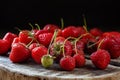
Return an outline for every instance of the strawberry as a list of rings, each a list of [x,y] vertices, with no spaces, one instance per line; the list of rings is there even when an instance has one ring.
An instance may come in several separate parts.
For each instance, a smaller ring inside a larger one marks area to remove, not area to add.
[[[11,45],[11,46],[16,43],[17,43],[21,42],[19,41],[19,37],[15,37],[13,40],[12,44]]]
[[[42,33],[54,33],[56,29],[57,31],[57,36],[61,36],[62,34],[62,30],[56,25],[52,24],[48,24],[44,26],[43,30],[40,30],[35,34],[38,35]]]
[[[107,68],[107,67],[110,62],[110,58],[111,60],[109,52],[105,50],[101,49],[98,49],[98,50],[94,52],[90,55],[90,59],[91,59],[93,64],[99,69],[103,69],[102,70]]]
[[[13,33],[9,32],[7,32],[3,38],[3,40],[7,40],[9,43],[9,50],[11,47],[11,45],[15,37],[16,39],[17,35]]]
[[[117,35],[118,37],[120,33],[116,31],[113,31],[109,32],[105,32],[102,34],[102,38],[107,37],[116,36]]]
[[[53,35],[53,33],[42,33],[44,34],[40,34],[38,37],[38,39],[39,43],[40,43],[46,46],[47,48],[48,46],[49,45]]]
[[[59,63],[61,68],[64,70],[69,71],[70,71],[74,70],[75,66],[75,58],[74,58],[70,55],[66,55],[66,50],[65,52],[66,47],[65,49],[66,44],[69,44],[66,42],[70,42],[67,40],[71,38],[72,37],[68,37],[68,38],[64,40],[62,46],[62,50],[61,48],[62,52],[61,53],[63,57],[61,58],[60,59]],[[72,48],[72,45],[71,46]],[[71,50],[72,52],[72,49]]]
[[[35,34],[36,39],[38,40],[38,36],[41,34],[46,33],[48,33],[48,30],[38,30]]]
[[[1,39],[0,40],[0,55],[6,54],[9,50],[9,43],[10,45],[9,41]]]
[[[97,37],[101,37],[103,33],[100,29],[95,27],[95,28],[90,29],[90,33],[94,36]]]
[[[82,40],[86,45],[89,41],[92,42],[96,42],[96,40],[94,36],[89,33],[85,33],[87,34],[81,38],[81,42]]]
[[[18,37],[17,36],[16,34],[9,32],[7,32],[3,38],[3,40],[7,40],[8,41],[12,44],[14,38]]]
[[[120,55],[120,50],[119,52],[120,44],[120,33],[118,32],[105,32],[102,37],[103,40],[104,38],[104,40],[100,47],[102,49],[108,50],[110,54],[112,59],[115,59],[119,57]]]
[[[118,58],[120,56],[120,50],[119,50],[120,49],[120,41],[119,41],[119,37],[113,38],[109,40],[109,43],[108,43],[108,50],[110,53],[112,59],[115,59]],[[117,39],[118,38],[118,39]]]
[[[75,39],[75,42],[74,42],[74,48],[73,48],[73,57],[75,59],[76,67],[83,67],[85,64],[86,60],[85,60],[84,51],[83,50],[85,49],[83,48],[83,44],[78,37],[78,39]],[[82,43],[82,44],[81,44]],[[82,46],[81,46],[82,45]]]
[[[82,54],[80,55],[84,55],[84,51],[81,49],[73,49],[72,56],[73,56],[77,53]]]
[[[47,55],[43,55],[41,59],[42,66],[46,68],[48,68],[53,65],[54,60],[52,56],[48,54]]]
[[[109,45],[108,50],[110,54],[112,59],[115,59],[119,57],[120,55],[120,49],[119,51],[120,47],[120,43],[116,41],[118,41],[115,37],[114,39],[110,39],[109,42],[108,47]]]
[[[76,48],[79,50],[82,50],[80,49],[84,50],[85,46],[85,44],[82,40],[78,40],[76,44]]]
[[[56,25],[52,24],[48,24],[44,26],[43,30],[46,30],[51,33],[54,33],[55,30],[60,28]]]
[[[44,46],[40,46],[38,47],[34,47],[36,48],[32,49],[32,57],[34,61],[38,64],[41,64],[41,60],[42,56],[47,54],[47,48]]]
[[[79,40],[77,42],[75,41],[73,43],[71,42],[72,43],[72,49],[73,49],[73,52],[72,52],[72,57],[73,55],[76,54],[75,47],[77,49],[78,52],[83,53],[81,51],[83,51],[85,49],[85,45],[83,41]],[[76,47],[75,46],[76,46]]]
[[[108,50],[109,48],[109,44],[108,46],[110,38],[109,37],[106,37],[102,38],[98,41],[100,42],[96,45],[98,46],[99,43],[103,40],[101,39],[105,39],[104,40],[101,45],[100,48],[103,49]]]
[[[33,40],[34,36],[31,32],[32,31],[26,30],[22,30],[21,32],[20,30],[19,37],[19,41],[22,43],[27,44],[31,42]]]
[[[75,66],[75,59],[73,57],[69,56],[64,56],[66,57],[62,57],[60,61],[60,66],[63,70],[70,71],[74,70]]]
[[[79,31],[75,26],[69,26],[65,28],[62,30],[62,36],[66,38],[69,37],[79,37],[80,36],[80,32]]]
[[[83,54],[79,53],[76,54],[72,57],[75,59],[76,67],[79,67],[77,68],[82,67],[85,65],[86,59],[85,61],[85,56]]]
[[[39,47],[41,45],[38,43],[32,43],[31,45],[30,43],[29,50],[32,51],[35,47]]]
[[[12,48],[10,53],[9,58],[13,63],[18,63],[23,62],[29,59],[30,57],[30,50],[26,47],[27,46],[21,43],[16,43],[12,45]]]
[[[81,26],[77,26],[77,28],[79,32],[80,35],[87,33],[85,29]]]

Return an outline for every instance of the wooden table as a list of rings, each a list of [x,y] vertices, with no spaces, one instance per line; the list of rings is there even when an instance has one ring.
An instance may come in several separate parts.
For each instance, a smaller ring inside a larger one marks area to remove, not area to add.
[[[31,60],[25,63],[12,63],[9,59],[8,57],[4,56],[0,56],[0,80],[120,80],[120,69],[119,64],[120,66],[119,61],[120,63],[119,59],[117,60],[111,60],[111,64],[106,68],[108,69],[102,70],[96,69],[93,64],[92,64],[90,60],[87,60],[86,63],[85,67],[81,68],[76,68],[72,71],[62,71],[58,64],[54,64],[51,68],[47,69],[43,68],[42,66],[37,64],[32,61]],[[116,64],[113,64],[114,63]]]

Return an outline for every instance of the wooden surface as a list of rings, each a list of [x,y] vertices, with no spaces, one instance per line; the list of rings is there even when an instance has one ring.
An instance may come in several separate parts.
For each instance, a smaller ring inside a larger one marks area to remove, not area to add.
[[[111,60],[111,64],[112,64],[114,65],[110,65],[106,68],[108,69],[102,70],[96,69],[93,64],[92,64],[90,60],[87,60],[85,67],[81,68],[76,68],[72,71],[62,71],[60,67],[58,66],[60,65],[54,64],[51,68],[47,69],[43,68],[42,66],[37,64],[32,61],[27,61],[29,62],[19,64],[17,63],[12,63],[9,59],[9,58],[4,56],[0,56],[0,80],[120,80],[120,69],[119,65],[116,66],[112,63],[116,62],[116,64],[120,64],[119,61],[120,63],[119,59],[117,60]]]

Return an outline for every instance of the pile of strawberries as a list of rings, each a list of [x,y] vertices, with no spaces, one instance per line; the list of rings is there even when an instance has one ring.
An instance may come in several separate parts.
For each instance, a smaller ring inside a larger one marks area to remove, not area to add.
[[[29,59],[33,59],[37,65],[38,64],[39,64],[46,68],[48,68],[52,66],[55,63],[60,65],[61,69],[69,71],[74,70],[74,68],[77,68],[84,67],[86,62],[86,55],[89,55],[90,59],[95,67],[99,69],[106,69],[109,63],[110,63],[110,59],[115,59],[119,57],[120,55],[120,33],[116,31],[104,32],[101,30],[97,28],[93,28],[88,31],[86,27],[88,26],[66,26],[66,27],[61,29],[58,25],[50,24],[48,24],[44,26],[43,29],[39,29],[39,27],[37,29],[27,30],[20,30],[19,34],[16,34],[11,32],[7,32],[1,40],[0,38],[0,55],[8,54],[9,51],[9,59],[14,63],[19,63],[27,61]],[[35,26],[39,26],[38,24],[35,24]]]

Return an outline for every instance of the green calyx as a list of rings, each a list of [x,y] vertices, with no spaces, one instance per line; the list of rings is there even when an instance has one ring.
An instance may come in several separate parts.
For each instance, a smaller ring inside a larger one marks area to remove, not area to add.
[[[58,43],[54,43],[54,46],[53,51],[54,55],[52,56],[59,56],[62,52],[62,44]]]

